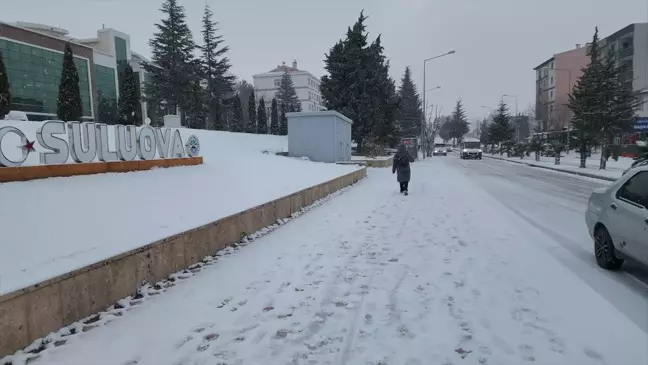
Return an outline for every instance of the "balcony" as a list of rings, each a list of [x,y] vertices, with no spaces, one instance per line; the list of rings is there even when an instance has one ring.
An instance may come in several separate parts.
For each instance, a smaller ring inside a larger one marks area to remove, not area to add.
[[[634,54],[634,47],[631,46],[623,49],[619,49],[617,53],[617,56],[620,60],[628,57],[632,57]]]

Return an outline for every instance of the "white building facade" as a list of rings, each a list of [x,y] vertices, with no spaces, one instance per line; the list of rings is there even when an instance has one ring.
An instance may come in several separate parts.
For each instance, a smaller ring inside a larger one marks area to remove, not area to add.
[[[296,93],[301,104],[302,111],[306,112],[321,111],[326,110],[323,105],[323,102],[320,91],[320,80],[309,72],[298,69],[296,60],[292,62],[292,67],[285,65],[285,63],[266,73],[253,75],[253,82],[257,106],[260,99],[263,98],[269,111],[271,105],[272,99],[276,97],[282,76],[286,72],[290,73],[295,89]]]

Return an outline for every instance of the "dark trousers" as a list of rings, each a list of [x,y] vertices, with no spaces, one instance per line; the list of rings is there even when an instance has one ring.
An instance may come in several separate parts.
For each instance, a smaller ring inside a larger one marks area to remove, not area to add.
[[[405,182],[399,182],[400,186],[400,191],[401,193],[405,191],[408,191],[408,186],[409,182],[407,181]]]

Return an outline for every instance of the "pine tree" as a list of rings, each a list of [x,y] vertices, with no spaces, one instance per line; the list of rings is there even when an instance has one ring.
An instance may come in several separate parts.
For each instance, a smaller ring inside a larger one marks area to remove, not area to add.
[[[57,115],[60,120],[65,121],[81,121],[83,113],[80,92],[78,71],[74,62],[74,58],[72,50],[69,43],[65,47],[62,66],[57,105]]]
[[[263,98],[263,97],[259,100],[259,104],[257,110],[257,133],[260,134],[268,134],[268,128],[265,102]]]
[[[487,121],[488,120],[483,120],[481,124],[480,125],[480,136],[479,134],[481,144],[485,145],[486,147],[489,143],[490,145],[489,134],[489,125]]]
[[[279,117],[278,113],[277,102],[276,98],[273,98],[271,106],[270,130],[270,133],[274,135],[279,135],[280,133]]]
[[[452,120],[451,137],[456,139],[459,144],[465,135],[470,131],[470,127],[463,107],[461,99],[457,100],[455,108],[452,114]]]
[[[402,137],[415,137],[420,135],[421,129],[421,124],[423,113],[421,100],[411,76],[411,72],[409,67],[406,67],[398,92],[401,101],[400,106],[399,120],[402,130]]]
[[[203,73],[207,83],[207,90],[208,118],[209,124],[214,125],[221,124],[220,105],[220,100],[227,94],[233,91],[235,77],[227,74],[231,67],[229,60],[225,55],[229,50],[228,46],[223,46],[224,39],[222,35],[217,35],[217,22],[213,22],[213,13],[208,5],[206,4],[202,21],[203,46],[199,47],[202,52],[200,61]]]
[[[389,64],[385,59],[379,35],[372,43],[368,45],[366,29],[364,23],[367,18],[361,13],[356,23],[348,29],[345,39],[338,42],[332,47],[325,59],[325,67],[328,73],[322,78],[320,88],[327,109],[338,111],[352,120],[352,139],[356,142],[359,152],[363,150],[365,143],[384,143],[388,139],[392,138],[395,128],[394,98],[391,94],[392,83],[388,74]]]
[[[246,125],[246,133],[256,133],[257,129],[256,112],[256,103],[253,89],[249,96],[248,101],[248,113],[249,119]]]
[[[0,51],[0,120],[4,118],[11,110],[12,99],[8,77],[7,71],[3,60],[3,56]]]
[[[281,106],[280,119],[280,128],[279,135],[288,135],[288,121],[287,121],[285,105],[282,102]]]
[[[301,111],[301,104],[296,93],[296,92],[292,78],[289,73],[285,70],[281,78],[278,90],[276,94],[276,99],[283,103],[295,111]]]
[[[147,101],[152,104],[165,103],[167,110],[174,111],[176,106],[181,108],[180,115],[184,126],[186,117],[184,112],[189,106],[193,84],[201,75],[197,75],[198,68],[193,54],[196,47],[190,30],[187,24],[184,7],[178,4],[178,0],[165,0],[160,11],[167,16],[155,25],[158,30],[149,42],[152,54],[151,61],[143,64],[144,69],[150,75],[150,81],[145,84],[145,93]]]
[[[187,96],[187,110],[186,123],[187,127],[195,129],[207,129],[209,114],[209,106],[207,102],[208,96],[205,89],[200,84],[199,80],[196,80],[191,83],[189,94]]]
[[[489,134],[488,138],[492,144],[499,144],[509,142],[511,141],[513,135],[514,129],[511,124],[511,117],[508,111],[507,105],[501,100],[499,106],[493,118],[493,122],[489,125]]]
[[[606,114],[608,105],[608,93],[611,91],[608,82],[608,77],[603,63],[599,41],[598,32],[598,27],[596,27],[593,37],[592,43],[588,45],[588,56],[591,58],[589,64],[583,68],[583,73],[581,77],[577,82],[569,96],[569,108],[573,111],[572,127],[575,131],[576,142],[580,155],[580,167],[585,169],[588,150],[595,144]]]
[[[245,131],[245,129],[242,106],[240,98],[238,94],[236,94],[233,99],[232,112],[232,118],[231,129],[230,127],[231,132],[236,132],[240,133]]]
[[[614,54],[610,53],[607,58],[604,67],[607,78],[608,95],[604,117],[600,119],[601,124],[596,128],[600,131],[598,140],[601,144],[602,151],[599,168],[606,169],[607,161],[611,154],[609,146],[612,144],[615,137],[631,132],[636,121],[636,111],[641,107],[642,102],[640,94],[632,89],[632,81],[624,78],[624,74],[628,67],[627,64],[619,64]]]
[[[120,77],[121,82],[120,87],[118,104],[119,114],[119,123],[125,125],[141,125],[141,120],[140,113],[138,113],[141,109],[139,90],[139,81],[130,65],[126,65]]]

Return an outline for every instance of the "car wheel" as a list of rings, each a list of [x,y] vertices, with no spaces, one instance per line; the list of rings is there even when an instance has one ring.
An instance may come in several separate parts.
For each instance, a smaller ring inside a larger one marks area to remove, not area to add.
[[[596,230],[594,237],[595,255],[597,263],[601,268],[608,270],[616,270],[620,269],[624,261],[616,257],[614,245],[611,236],[605,227],[601,227]]]

